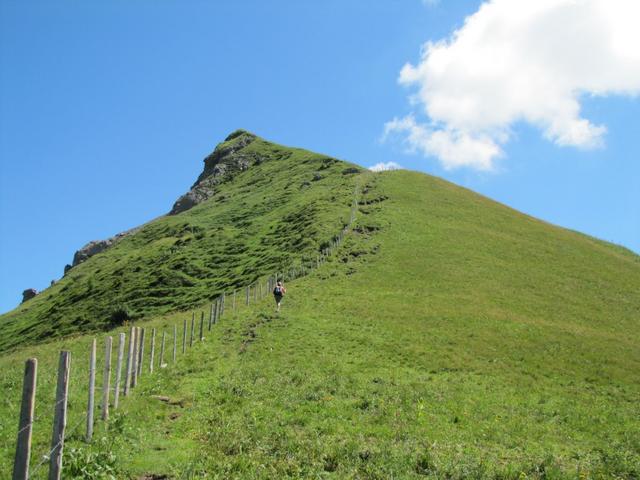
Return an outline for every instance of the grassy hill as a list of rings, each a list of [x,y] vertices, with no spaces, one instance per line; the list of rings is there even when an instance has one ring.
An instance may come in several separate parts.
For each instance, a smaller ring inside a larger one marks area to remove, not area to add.
[[[273,144],[244,131],[237,131],[217,147],[216,152],[223,151],[244,140],[254,140],[239,151],[248,165],[244,171],[232,172],[224,177],[212,198],[180,214],[162,217],[145,225],[110,248],[71,269],[64,278],[32,299],[0,317],[0,352],[21,344],[37,342],[78,332],[112,328],[127,320],[136,320],[177,310],[185,310],[217,296],[225,289],[249,284],[257,278],[283,266],[314,262],[318,251],[329,243],[347,221],[354,193],[356,166],[323,155]]]
[[[226,206],[244,212],[282,192],[290,181],[293,212],[301,199],[320,206],[314,231],[306,234],[311,254],[344,223],[355,182],[364,184],[355,228],[332,259],[306,277],[290,282],[282,313],[276,314],[270,299],[226,314],[210,335],[174,366],[143,377],[140,385],[107,427],[98,423],[95,443],[85,446],[76,433],[68,445],[70,472],[89,463],[95,479],[113,469],[117,478],[640,478],[640,257],[624,249],[536,220],[443,180],[408,171],[343,175],[344,164],[332,164],[321,181],[333,186],[311,199],[312,188],[299,190],[299,182],[319,169],[323,157],[299,151],[319,160],[311,168],[301,165],[298,173],[280,170],[265,180],[265,199],[248,190],[241,199],[256,198],[253,203]],[[26,346],[0,358],[3,392],[9,392],[0,408],[2,449],[0,472],[11,463],[22,361],[33,354],[41,360],[39,398],[51,399],[56,351],[69,347],[84,366],[89,338],[81,336],[37,346]],[[71,425],[82,422],[84,371],[79,365],[71,384]],[[194,286],[167,308],[188,308],[209,298],[209,290]],[[247,233],[247,245],[261,245],[276,220],[263,220],[267,213],[253,219],[262,226]],[[164,329],[186,316],[184,312],[158,315],[142,324]],[[211,200],[168,221],[199,212],[202,219],[216,215],[219,204]],[[254,261],[247,251],[234,258],[246,266],[222,276],[230,283]],[[45,425],[35,436],[36,452],[47,446],[49,431]],[[279,241],[285,242],[299,230],[285,229]],[[193,246],[213,233],[203,227],[204,237],[191,240]],[[270,270],[276,258],[259,265]],[[169,396],[170,402],[158,401],[153,395]]]

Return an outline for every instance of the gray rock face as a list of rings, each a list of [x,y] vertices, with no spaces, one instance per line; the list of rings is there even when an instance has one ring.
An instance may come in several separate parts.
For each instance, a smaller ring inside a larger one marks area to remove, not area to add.
[[[75,252],[72,265],[66,265],[64,269],[65,274],[72,268],[85,261],[91,257],[103,251],[112,246],[123,238],[139,230],[142,227],[137,227],[118,234],[105,240],[95,240],[88,243],[79,250]]]
[[[22,303],[23,303],[33,298],[37,295],[38,291],[32,288],[28,289],[24,290],[22,294],[23,296]]]
[[[251,164],[259,163],[260,159],[254,154],[243,152],[244,148],[256,139],[255,135],[240,129],[231,134],[208,156],[204,160],[205,168],[189,191],[180,197],[174,204],[168,215],[175,215],[185,211],[210,198],[215,194],[217,185],[229,179],[238,173],[247,170]]]
[[[74,267],[81,263],[85,261],[92,256],[103,251],[113,244],[114,242],[113,238],[105,240],[101,240],[91,241],[79,250],[75,252],[72,264],[72,267]]]

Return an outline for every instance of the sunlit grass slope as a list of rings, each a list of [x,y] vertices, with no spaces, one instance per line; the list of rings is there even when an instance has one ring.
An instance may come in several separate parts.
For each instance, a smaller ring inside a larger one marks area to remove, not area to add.
[[[640,257],[624,249],[528,217],[467,190],[426,175],[403,171],[345,178],[338,217],[346,217],[353,182],[365,183],[355,227],[337,253],[311,275],[290,283],[281,314],[276,314],[270,299],[233,313],[228,310],[218,326],[174,365],[146,376],[107,427],[98,423],[95,443],[87,446],[76,432],[68,444],[69,477],[112,472],[118,478],[365,478],[369,479],[410,478],[610,478],[633,479],[640,477]],[[43,384],[37,395],[45,426],[37,429],[35,452],[44,451],[49,438],[46,407],[51,404],[56,351],[65,346],[74,352],[71,426],[82,421],[89,336],[14,351],[0,359],[5,400],[0,409],[3,447],[0,470],[11,463],[23,359],[35,355],[41,360]],[[168,328],[186,313],[155,318],[142,325]],[[316,225],[326,237],[340,221]],[[256,231],[252,243],[261,244],[263,231]],[[171,402],[158,401],[153,395],[168,396]]]
[[[151,432],[132,429],[116,451],[128,459],[128,473],[170,474],[178,478],[626,478],[640,476],[640,438],[639,257],[625,250],[530,218],[473,193],[437,179],[408,171],[379,174],[364,197],[373,202],[362,206],[357,229],[338,256],[310,277],[291,284],[283,313],[276,315],[270,302],[226,320],[175,375],[165,371],[162,378],[146,385],[129,407],[130,424],[154,425]],[[153,393],[184,401],[184,407],[163,405],[148,398]]]
[[[61,281],[14,310],[0,317],[0,351],[25,343],[31,343],[82,331],[113,328],[127,316],[134,320],[177,310],[184,310],[216,296],[224,289],[245,285],[283,265],[314,259],[318,251],[336,235],[347,220],[354,190],[354,165],[300,149],[284,147],[258,138],[242,149],[242,154],[251,159],[250,167],[221,184],[214,197],[192,209],[175,216],[166,216],[152,222],[106,251],[73,268]],[[224,148],[250,134],[238,131],[218,148]]]

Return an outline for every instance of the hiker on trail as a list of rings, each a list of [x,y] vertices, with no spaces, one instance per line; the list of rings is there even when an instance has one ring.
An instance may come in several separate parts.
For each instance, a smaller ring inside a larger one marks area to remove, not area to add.
[[[283,297],[286,293],[286,289],[283,284],[282,281],[277,281],[276,285],[273,291],[274,297],[277,307],[277,311],[281,310],[280,309],[281,301]]]

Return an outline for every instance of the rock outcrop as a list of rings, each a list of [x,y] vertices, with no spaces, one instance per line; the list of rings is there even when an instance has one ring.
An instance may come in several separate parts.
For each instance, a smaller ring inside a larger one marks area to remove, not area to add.
[[[168,215],[175,215],[190,209],[215,195],[217,185],[227,180],[237,173],[247,170],[251,164],[259,163],[261,159],[255,154],[243,151],[244,148],[256,139],[255,135],[243,130],[237,130],[228,136],[223,143],[219,144],[214,151],[204,159],[205,168],[189,191],[180,197],[174,204]]]
[[[142,227],[138,227],[119,233],[116,235],[105,240],[97,240],[91,241],[77,251],[75,252],[72,264],[70,265],[67,264],[64,269],[65,274],[72,268],[85,261],[95,255],[102,252],[127,236],[139,230]]]
[[[115,241],[115,237],[105,240],[99,240],[91,241],[84,246],[82,248],[75,252],[72,264],[72,267],[74,267],[81,263],[85,261],[92,256],[96,254],[100,253],[105,250],[112,245]]]
[[[38,291],[32,288],[28,289],[24,290],[22,294],[23,296],[22,303],[23,303],[33,298],[37,295]]]

